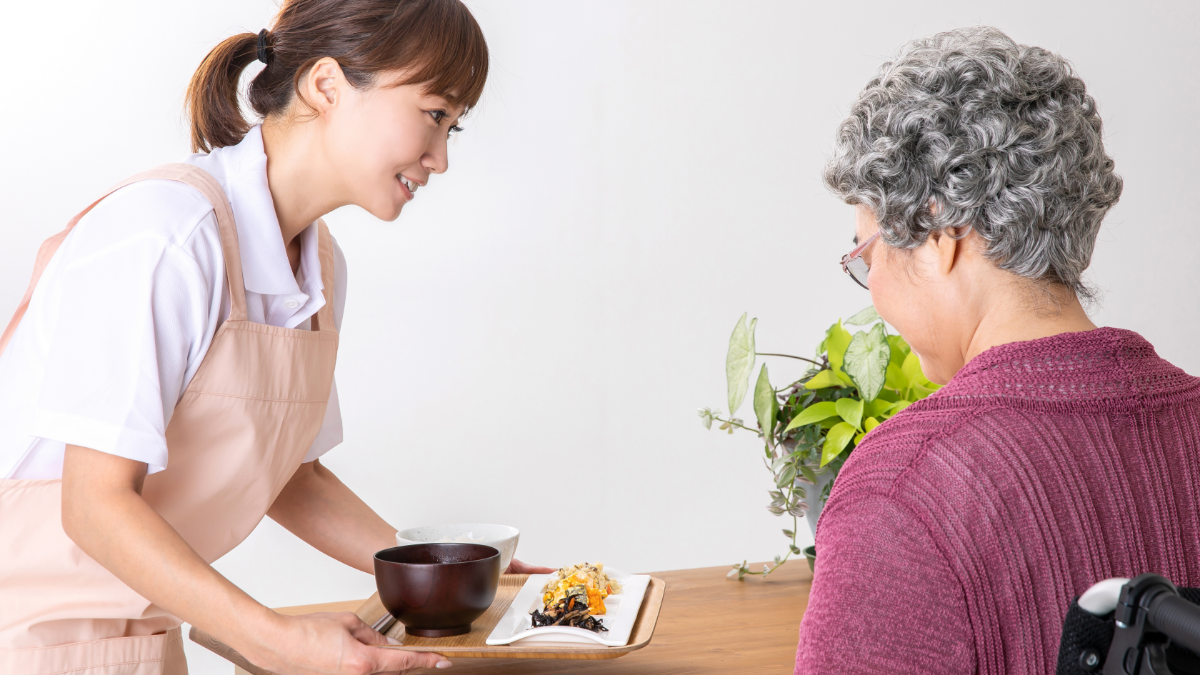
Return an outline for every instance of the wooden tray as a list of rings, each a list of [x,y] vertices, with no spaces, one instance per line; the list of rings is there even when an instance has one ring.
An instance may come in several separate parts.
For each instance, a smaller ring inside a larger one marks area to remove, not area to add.
[[[548,659],[598,660],[617,658],[646,646],[651,641],[664,599],[665,581],[651,577],[628,644],[618,647],[537,643],[493,646],[486,645],[486,640],[529,576],[503,574],[500,580],[496,597],[486,613],[473,623],[471,633],[447,638],[424,638],[407,635],[398,621],[385,634],[403,643],[385,648],[438,653],[454,658]],[[189,634],[190,639],[231,662],[252,675],[275,675],[269,671],[256,667],[230,647],[193,626]],[[368,625],[374,625],[387,613],[375,593],[354,612]]]
[[[616,658],[646,646],[651,641],[664,598],[665,581],[651,577],[628,643],[619,647],[611,647],[597,644],[585,645],[534,643],[490,646],[485,641],[505,613],[529,576],[505,574],[501,577],[495,600],[484,615],[473,621],[471,633],[445,638],[426,638],[407,635],[402,624],[397,623],[384,634],[403,643],[390,648],[424,652],[437,652],[452,658],[557,659],[595,660]],[[376,593],[354,612],[369,625],[373,625],[387,613]]]

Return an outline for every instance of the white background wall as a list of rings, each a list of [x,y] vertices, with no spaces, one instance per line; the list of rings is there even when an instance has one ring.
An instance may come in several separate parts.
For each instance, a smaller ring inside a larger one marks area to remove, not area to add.
[[[769,481],[754,438],[705,432],[694,412],[698,406],[724,406],[723,358],[729,331],[743,310],[760,318],[759,349],[809,353],[826,325],[870,302],[834,265],[852,238],[852,210],[825,193],[818,178],[835,126],[876,67],[907,39],[976,22],[999,26],[1017,40],[1060,51],[1074,61],[1097,99],[1126,192],[1102,229],[1089,278],[1104,291],[1096,322],[1138,330],[1188,373],[1199,374],[1195,225],[1200,155],[1200,5],[1190,0],[1163,2],[892,0],[849,3],[470,0],[490,43],[493,67],[485,98],[452,149],[450,173],[434,179],[396,223],[381,223],[352,207],[327,218],[351,266],[349,295],[338,372],[347,440],[326,462],[396,526],[478,520],[511,524],[523,530],[520,558],[553,566],[590,558],[635,571],[721,565],[783,553],[782,521],[764,510]],[[188,152],[181,103],[187,80],[208,49],[232,32],[266,27],[276,6],[269,0],[127,0],[104,2],[6,3],[0,42],[5,104],[0,107],[0,305],[6,317],[23,292],[37,245],[112,182]],[[374,582],[307,548],[269,521],[217,567],[263,602],[276,606],[366,597]],[[549,506],[545,496],[572,476],[604,487],[578,507]],[[219,658],[191,649],[192,673],[229,672]],[[793,370],[781,363],[771,365],[777,383]]]

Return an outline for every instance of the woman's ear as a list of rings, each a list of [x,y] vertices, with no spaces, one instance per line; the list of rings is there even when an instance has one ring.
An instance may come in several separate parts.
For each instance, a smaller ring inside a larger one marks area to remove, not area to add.
[[[952,228],[932,230],[925,244],[931,247],[935,263],[935,269],[939,276],[943,278],[949,276],[955,267],[960,261],[959,257],[963,252],[965,244],[963,238],[965,228]]]
[[[301,88],[306,100],[316,111],[321,116],[334,110],[343,99],[345,91],[349,84],[336,60],[330,57],[324,57],[315,63],[304,77]]]

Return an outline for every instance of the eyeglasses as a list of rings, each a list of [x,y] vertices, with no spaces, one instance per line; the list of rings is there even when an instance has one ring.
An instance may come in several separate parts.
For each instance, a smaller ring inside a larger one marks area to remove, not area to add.
[[[881,235],[878,231],[842,258],[840,264],[844,272],[850,276],[861,287],[869,290],[868,277],[869,268],[862,258],[862,252]]]

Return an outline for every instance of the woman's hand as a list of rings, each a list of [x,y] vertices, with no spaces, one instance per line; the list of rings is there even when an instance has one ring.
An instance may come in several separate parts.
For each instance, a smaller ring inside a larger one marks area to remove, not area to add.
[[[373,675],[379,673],[403,673],[422,668],[447,668],[452,663],[440,654],[380,648],[395,643],[374,630],[350,611],[289,616],[279,616],[275,626],[242,655],[255,665],[273,672],[288,675]]]
[[[67,535],[84,551],[143,597],[215,637],[258,666],[285,675],[364,675],[403,672],[416,668],[433,667],[448,662],[440,655],[379,648],[388,640],[350,613],[284,617],[260,605],[216,571],[192,549],[174,529],[141,496],[147,464],[69,444],[65,451],[62,485],[62,524]]]
[[[535,566],[527,564],[513,558],[508,569],[503,573],[510,574],[548,574],[553,573],[557,570],[553,568]]]

